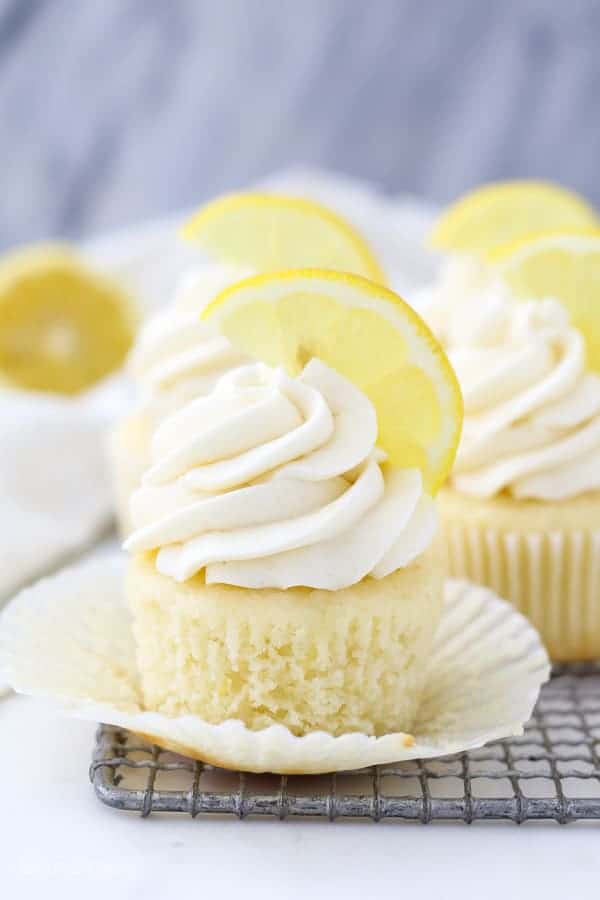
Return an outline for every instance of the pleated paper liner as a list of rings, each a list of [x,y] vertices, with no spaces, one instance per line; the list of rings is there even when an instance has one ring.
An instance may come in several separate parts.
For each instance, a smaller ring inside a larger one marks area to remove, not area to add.
[[[5,678],[17,692],[47,698],[68,715],[119,726],[140,734],[162,746],[215,765],[248,771],[293,774],[331,772],[411,759],[437,757],[481,746],[489,741],[520,734],[531,713],[541,686],[549,676],[549,660],[535,630],[519,613],[488,590],[465,582],[449,580],[446,585],[444,611],[433,651],[426,690],[412,735],[397,733],[376,737],[355,733],[334,737],[321,731],[298,737],[279,724],[254,732],[237,720],[214,725],[192,715],[171,717],[143,708],[130,617],[123,593],[125,562],[121,556],[83,563],[44,580],[16,597],[0,624],[0,652]]]
[[[449,518],[445,525],[450,573],[456,577],[466,578],[488,587],[512,602],[537,627],[551,657],[558,661],[592,660],[600,658],[600,531],[592,532],[581,530],[538,532],[509,532],[474,523],[464,524]]]

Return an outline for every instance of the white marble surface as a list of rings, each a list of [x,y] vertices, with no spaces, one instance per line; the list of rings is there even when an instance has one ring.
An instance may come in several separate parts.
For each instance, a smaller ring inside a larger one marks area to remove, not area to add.
[[[600,118],[597,111],[600,88],[600,5],[597,0],[450,0],[373,0],[173,0],[0,0],[0,196],[0,247],[43,235],[91,233],[193,205],[209,196],[293,163],[325,166],[372,179],[393,192],[405,191],[442,202],[481,180],[515,175],[554,177],[584,191],[600,203]]]
[[[13,697],[0,701],[0,758],[2,815],[0,819],[1,888],[3,897],[101,900],[140,897],[150,900],[196,896],[215,898],[298,900],[309,897],[330,900],[376,900],[380,897],[459,898],[550,900],[595,896],[600,875],[597,824],[576,824],[562,827],[552,823],[520,826],[504,823],[418,825],[389,823],[247,820],[155,815],[146,820],[102,806],[95,798],[87,777],[94,730],[88,723],[58,719],[30,699]]]

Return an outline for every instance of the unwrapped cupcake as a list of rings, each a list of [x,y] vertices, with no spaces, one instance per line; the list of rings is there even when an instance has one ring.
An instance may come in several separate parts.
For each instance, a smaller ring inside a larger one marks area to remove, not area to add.
[[[195,715],[212,724],[236,718],[253,730],[280,723],[299,736],[318,730],[337,735],[355,731],[374,736],[411,730],[425,681],[432,644],[441,613],[444,567],[435,539],[436,515],[433,494],[451,466],[460,431],[462,410],[459,388],[443,353],[418,316],[395,295],[360,278],[316,269],[249,278],[223,293],[204,313],[241,352],[265,360],[224,374],[208,396],[196,398],[162,420],[151,438],[151,463],[130,503],[134,530],[125,545],[131,557],[127,586],[145,707],[170,716]]]
[[[87,560],[19,593],[0,622],[0,667],[8,685],[86,720],[112,724],[172,750],[212,764],[243,771],[294,774],[343,771],[405,760],[443,756],[522,732],[548,671],[548,659],[531,624],[487,589],[445,578],[436,537],[435,493],[449,473],[460,437],[462,402],[456,378],[443,351],[418,316],[394,294],[366,279],[327,270],[303,270],[251,277],[222,292],[201,314],[243,355],[262,360],[225,373],[207,395],[194,398],[160,420],[152,434],[149,465],[131,501],[135,530],[127,542],[131,556]]]

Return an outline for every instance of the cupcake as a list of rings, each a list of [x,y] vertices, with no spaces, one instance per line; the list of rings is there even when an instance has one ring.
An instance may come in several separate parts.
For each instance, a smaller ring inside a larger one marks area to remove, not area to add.
[[[209,392],[223,372],[247,361],[210,327],[199,320],[200,311],[223,287],[242,277],[244,271],[231,266],[211,264],[190,272],[183,277],[174,302],[166,309],[154,315],[141,330],[130,356],[130,369],[136,383],[138,399],[135,409],[118,423],[109,438],[109,450],[118,523],[122,534],[127,534],[130,528],[129,513],[129,499],[149,461],[149,444],[153,429],[163,417],[193,397]]]
[[[465,416],[462,440],[449,484],[439,493],[441,518],[447,542],[451,574],[485,584],[514,603],[537,626],[553,658],[560,660],[590,659],[600,656],[600,376],[587,367],[584,337],[572,324],[564,307],[553,299],[519,303],[500,283],[477,296],[438,304],[431,317],[459,378],[465,402]]]
[[[281,366],[253,363],[222,375],[210,394],[195,398],[161,421],[151,439],[151,462],[130,502],[134,529],[125,546],[131,555],[127,585],[145,706],[169,716],[194,715],[211,724],[237,719],[253,730],[281,724],[298,736],[321,730],[337,736],[351,731],[375,736],[411,730],[423,688],[434,636],[441,615],[444,566],[435,537],[437,517],[432,492],[451,464],[460,428],[460,395],[445,356],[416,314],[391,293],[359,278],[325,271],[305,271],[252,278],[224,292],[204,313],[246,354],[257,357],[281,356]],[[390,395],[398,397],[399,426],[386,405]],[[435,421],[435,427],[423,429],[414,415],[420,403],[424,421]]]
[[[419,309],[444,345],[457,372],[465,398],[465,428],[453,475],[439,500],[447,540],[451,572],[488,585],[514,603],[536,625],[555,660],[591,659],[600,656],[600,568],[598,564],[600,532],[600,321],[596,312],[597,275],[600,259],[600,220],[584,199],[558,185],[533,180],[489,184],[475,190],[443,212],[432,231],[432,244],[445,254],[438,281],[420,297]]]

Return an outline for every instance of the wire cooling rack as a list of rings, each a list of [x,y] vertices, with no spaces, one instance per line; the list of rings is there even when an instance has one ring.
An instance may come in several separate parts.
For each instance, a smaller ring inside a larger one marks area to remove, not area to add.
[[[266,816],[281,819],[300,816],[323,817],[330,820],[352,818],[412,820],[425,824],[438,820],[462,820],[507,819],[519,824],[528,820],[553,820],[561,824],[579,820],[600,819],[600,667],[561,669],[544,688],[534,713],[522,736],[490,744],[484,748],[436,760],[410,762],[324,776],[261,776],[222,770],[164,751],[121,729],[100,725],[90,775],[97,795],[103,802],[118,809],[136,811],[147,817],[151,812],[175,812],[191,814],[230,814],[239,817]]]

